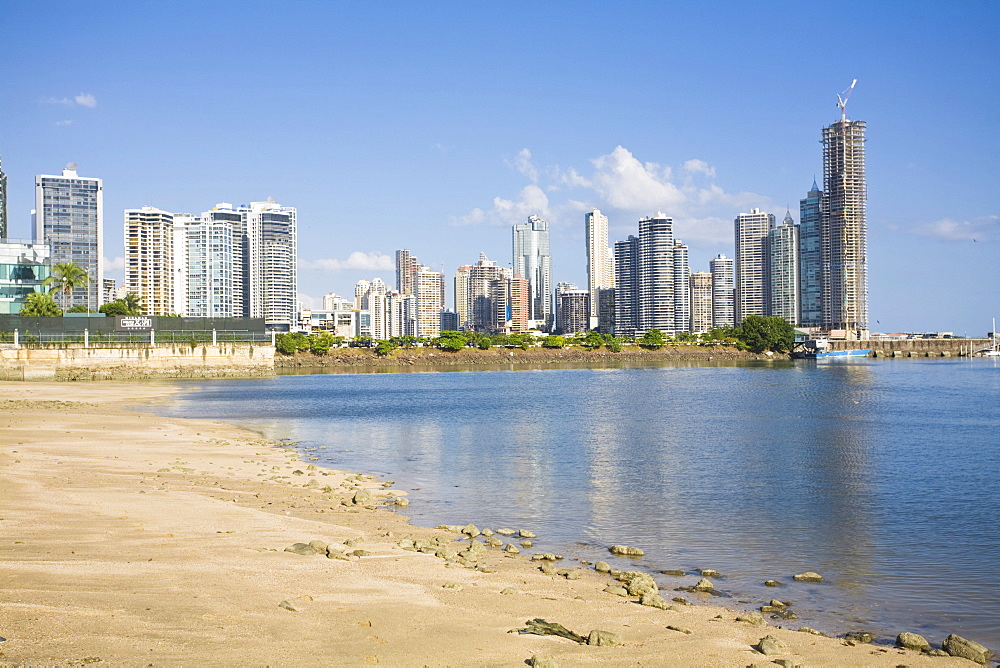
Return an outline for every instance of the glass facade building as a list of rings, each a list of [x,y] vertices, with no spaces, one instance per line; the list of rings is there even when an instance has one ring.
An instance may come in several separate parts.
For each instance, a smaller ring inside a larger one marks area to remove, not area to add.
[[[49,255],[49,247],[43,243],[9,242],[0,242],[0,314],[15,314],[19,313],[27,296],[34,292],[48,292],[43,283],[50,274]]]

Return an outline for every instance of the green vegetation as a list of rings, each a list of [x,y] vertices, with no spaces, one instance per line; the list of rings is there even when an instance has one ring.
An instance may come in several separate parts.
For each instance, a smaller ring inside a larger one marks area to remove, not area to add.
[[[277,352],[287,355],[292,355],[299,350],[307,350],[309,347],[308,337],[301,333],[296,332],[286,333],[278,334],[275,339],[275,343]]]
[[[137,316],[143,314],[143,309],[141,304],[142,298],[133,293],[128,293],[121,299],[106,303],[99,307],[98,311],[109,316]]]
[[[466,347],[469,340],[463,332],[451,330],[445,330],[440,332],[439,337],[434,341],[434,345],[438,348],[450,352],[456,352]]]
[[[739,343],[754,352],[758,353],[768,350],[775,352],[790,352],[794,341],[794,327],[782,318],[774,316],[749,315],[745,318],[740,326],[735,329],[735,335]]]
[[[383,340],[378,342],[374,349],[377,356],[381,357],[385,357],[389,356],[398,349],[397,345],[391,341],[387,340]]]
[[[566,345],[566,341],[563,336],[559,335],[550,334],[543,339],[542,344],[543,347],[549,349],[561,349]]]
[[[609,335],[606,335],[605,338],[606,339],[605,344],[606,348],[611,352],[616,353],[621,352],[623,347],[623,339],[618,337],[613,337]]]
[[[646,331],[638,342],[641,347],[648,350],[658,350],[664,347],[666,342],[662,331],[657,329],[651,329]]]
[[[601,348],[606,342],[605,337],[596,330],[589,330],[586,334],[580,341],[580,345],[586,349],[592,351]]]
[[[49,292],[57,292],[62,294],[63,308],[67,308],[68,302],[74,289],[85,286],[91,280],[84,269],[75,262],[61,262],[55,264],[52,268],[50,276],[43,281],[43,285],[51,286]]]
[[[20,311],[19,315],[29,317],[57,317],[63,315],[63,311],[55,301],[51,294],[35,292],[27,295],[23,306]]]

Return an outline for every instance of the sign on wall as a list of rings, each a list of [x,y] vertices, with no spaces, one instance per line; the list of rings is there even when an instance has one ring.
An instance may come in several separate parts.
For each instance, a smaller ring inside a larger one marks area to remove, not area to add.
[[[150,331],[153,327],[153,318],[149,316],[117,316],[116,331]]]

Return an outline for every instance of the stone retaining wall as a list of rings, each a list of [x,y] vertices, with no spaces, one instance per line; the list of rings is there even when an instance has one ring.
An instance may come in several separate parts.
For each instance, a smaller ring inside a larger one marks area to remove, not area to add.
[[[907,357],[932,357],[968,355],[970,347],[973,351],[988,347],[990,339],[916,339],[894,340],[840,341],[830,341],[830,350],[840,350],[866,348],[871,348],[875,357],[884,357],[900,356]]]
[[[269,376],[274,374],[274,347],[268,344],[234,343],[222,343],[217,345],[168,343],[170,344],[125,344],[85,347],[81,344],[66,344],[41,347],[23,347],[15,348],[11,345],[0,345],[0,380],[84,380]]]

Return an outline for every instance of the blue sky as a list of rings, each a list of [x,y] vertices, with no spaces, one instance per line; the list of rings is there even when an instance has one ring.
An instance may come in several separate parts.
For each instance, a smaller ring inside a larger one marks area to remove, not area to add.
[[[259,2],[83,3],[0,0],[0,155],[9,180],[11,237],[28,238],[34,176],[78,162],[80,175],[102,177],[105,185],[106,254],[121,279],[122,210],[147,205],[196,214],[220,202],[244,203],[272,198],[299,211],[300,292],[307,306],[329,291],[351,296],[356,280],[378,276],[394,284],[393,252],[406,247],[424,263],[448,274],[484,253],[503,264],[511,263],[510,225],[534,213],[551,222],[554,280],[586,284],[583,214],[595,206],[608,214],[613,241],[636,232],[638,219],[659,209],[674,218],[676,236],[689,244],[692,270],[707,271],[710,256],[733,253],[732,219],[753,206],[798,219],[798,201],[821,175],[820,129],[838,118],[835,95],[859,79],[847,108],[849,118],[867,121],[870,311],[878,331],[945,331],[983,335],[1000,311],[1000,67],[998,2],[680,3]]]

